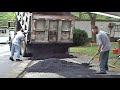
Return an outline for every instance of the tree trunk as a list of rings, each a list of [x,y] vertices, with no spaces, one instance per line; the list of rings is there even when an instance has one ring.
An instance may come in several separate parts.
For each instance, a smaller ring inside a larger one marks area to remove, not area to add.
[[[81,21],[82,12],[79,12],[79,18]]]
[[[94,14],[88,13],[90,17],[91,21],[91,29],[92,37],[92,41],[96,42],[96,34],[95,36],[92,32],[92,27],[96,26],[95,25],[96,19],[96,14]]]
[[[95,25],[95,20],[96,22],[95,18],[92,18],[91,21],[91,31],[92,29]],[[92,39],[95,43],[96,41],[96,35],[92,33]]]

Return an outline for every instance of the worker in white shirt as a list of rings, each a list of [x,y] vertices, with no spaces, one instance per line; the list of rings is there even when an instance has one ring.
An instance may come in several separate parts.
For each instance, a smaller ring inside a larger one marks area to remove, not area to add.
[[[20,44],[22,40],[24,40],[25,35],[23,34],[22,30],[17,30],[16,34],[13,40],[12,41],[11,53],[10,60],[14,61],[13,57],[16,51],[16,57],[17,55],[16,61],[23,61],[21,60],[20,59]]]
[[[96,73],[99,74],[106,74],[107,72],[105,71],[108,71],[108,64],[109,54],[111,46],[110,38],[109,37],[107,33],[108,32],[102,31],[100,31],[97,26],[94,26],[92,29],[92,33],[95,35],[97,35],[97,39],[96,39],[98,43],[99,46],[97,51],[97,55],[100,54],[99,56],[99,60],[100,72]]]

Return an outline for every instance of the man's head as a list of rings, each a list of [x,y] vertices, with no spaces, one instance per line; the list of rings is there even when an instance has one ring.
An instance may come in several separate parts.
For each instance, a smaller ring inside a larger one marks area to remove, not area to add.
[[[94,26],[92,29],[92,33],[94,34],[98,34],[99,30],[97,26]]]

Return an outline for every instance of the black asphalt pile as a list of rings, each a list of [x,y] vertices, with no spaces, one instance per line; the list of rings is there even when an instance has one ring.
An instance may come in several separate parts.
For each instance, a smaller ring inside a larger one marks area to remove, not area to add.
[[[98,62],[94,61],[92,61],[90,65],[94,66],[93,67],[85,66],[81,64],[84,63],[89,62],[87,61],[91,58],[89,56],[85,55],[78,55],[80,56],[74,55],[72,56],[76,56],[78,57],[76,58],[65,58],[61,59],[57,58],[53,58],[45,59],[41,60],[33,61],[35,63],[33,63],[25,70],[28,76],[31,74],[34,76],[33,73],[36,75],[36,74],[40,76],[46,73],[47,74],[52,74],[50,73],[56,74],[62,77],[69,78],[118,78],[120,77],[120,73],[117,72],[117,73],[109,71],[108,70],[108,74],[100,75],[96,74],[97,71],[99,71],[99,67]]]
[[[50,59],[46,59],[48,60],[41,61],[35,64],[30,67],[29,67],[25,70],[28,72],[42,72],[46,73],[44,72],[49,73],[47,72],[52,73],[58,73],[63,75],[61,76],[67,76],[71,77],[69,76],[76,77],[78,74],[78,76],[81,75],[93,75],[95,72],[96,71],[88,68],[90,67],[86,67],[78,63],[70,62],[63,60],[52,58]]]

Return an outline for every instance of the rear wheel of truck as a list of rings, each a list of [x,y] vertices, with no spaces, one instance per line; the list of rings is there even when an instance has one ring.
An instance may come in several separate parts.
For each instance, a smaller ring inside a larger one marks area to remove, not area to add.
[[[26,49],[26,45],[25,41],[22,41],[20,45],[20,52],[23,57],[27,56]]]

